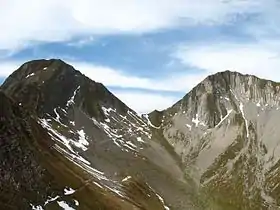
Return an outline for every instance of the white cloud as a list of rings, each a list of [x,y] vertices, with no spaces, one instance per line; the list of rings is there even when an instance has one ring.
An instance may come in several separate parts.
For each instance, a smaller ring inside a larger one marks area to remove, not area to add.
[[[11,61],[4,61],[0,62],[0,78],[5,78],[10,75],[14,71],[19,68],[19,67],[22,63],[15,61],[9,62]]]
[[[216,24],[228,24],[235,20],[239,15],[248,14],[258,14],[253,22],[248,22],[243,30],[260,40],[270,38],[280,32],[279,7],[276,0],[194,0],[78,0],[25,0],[0,1],[0,28],[4,30],[0,34],[0,50],[16,50],[37,42],[68,41],[73,45],[80,46],[95,39],[95,35],[103,35],[124,33],[133,34],[138,34],[176,27],[197,24],[207,25]],[[241,45],[224,43],[205,46],[182,46],[175,52],[175,57],[188,67],[204,69],[206,71],[193,74],[186,72],[173,74],[163,78],[150,78],[134,76],[123,72],[119,69],[93,64],[78,62],[70,62],[76,68],[95,81],[101,82],[107,86],[115,86],[125,88],[140,88],[150,90],[187,92],[209,74],[228,69],[256,75],[265,78],[280,81],[280,61],[278,51],[280,44],[274,41],[262,43]],[[171,105],[175,99],[158,94],[154,94],[139,92],[117,92],[118,96],[133,108],[139,111],[151,110],[156,108],[160,109]],[[3,61],[0,64],[0,77],[6,77],[21,64],[21,62]],[[80,36],[88,36],[92,38],[75,43],[70,41]]]
[[[80,48],[93,42],[94,41],[94,37],[92,36],[91,36],[77,40],[74,40],[66,44],[69,46]]]
[[[205,70],[206,74],[210,74],[215,73],[219,71],[229,70],[236,71],[246,74],[252,74],[258,76],[262,78],[268,79],[276,81],[280,81],[280,53],[279,49],[280,45],[280,42],[276,41],[271,41],[273,42],[269,42],[250,44],[242,44],[222,43],[212,44],[208,46],[180,46],[174,56],[181,60],[182,63],[186,65]]]
[[[167,108],[171,106],[177,101],[180,100],[176,97],[168,96],[163,94],[157,93],[150,93],[138,91],[114,91],[114,94],[126,104],[133,109],[139,113],[148,113],[154,110],[162,110]]]
[[[114,0],[45,0],[10,0],[8,1],[0,1],[0,28],[4,30],[0,34],[0,49],[16,49],[37,41],[57,41],[68,40],[74,37],[85,35],[127,33],[143,33],[187,24],[219,24],[234,20],[236,14],[262,12],[263,5],[261,0],[235,0],[233,1],[211,0],[123,0],[116,1]]]
[[[74,67],[93,80],[100,82],[107,86],[112,86],[124,88],[137,88],[150,90],[169,91],[187,92],[193,87],[199,83],[205,76],[205,74],[191,74],[184,72],[177,74],[173,74],[163,78],[159,76],[155,78],[139,77],[128,74],[126,74],[120,70],[104,66],[99,66],[94,64],[78,62],[73,62],[69,61],[68,63],[72,64]]]

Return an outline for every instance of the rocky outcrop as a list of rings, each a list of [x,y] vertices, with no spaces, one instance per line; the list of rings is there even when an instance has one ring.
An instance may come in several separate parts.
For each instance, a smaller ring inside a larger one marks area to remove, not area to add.
[[[275,175],[280,156],[278,151],[280,142],[278,137],[280,133],[278,127],[280,95],[280,84],[274,82],[261,79],[251,75],[245,75],[235,72],[226,71],[209,76],[172,107],[164,111],[161,127],[163,135],[174,148],[175,152],[180,156],[186,168],[190,169],[192,175],[207,193],[211,193],[216,200],[226,209],[259,209],[276,208],[280,201],[276,192],[280,189],[275,181]],[[231,192],[229,196],[224,197],[223,193]]]

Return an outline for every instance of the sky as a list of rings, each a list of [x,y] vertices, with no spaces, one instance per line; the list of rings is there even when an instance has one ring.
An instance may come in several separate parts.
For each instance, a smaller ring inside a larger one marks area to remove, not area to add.
[[[280,18],[278,14],[280,10],[280,0],[128,0],[24,0],[0,0],[0,76],[0,83],[22,64],[27,61],[35,59],[42,59],[59,58],[74,66],[78,70],[95,81],[103,83],[113,93],[133,109],[141,113],[146,113],[156,109],[161,110],[170,106],[180,99],[207,76],[222,71],[229,70],[249,74],[276,81],[280,81]]]

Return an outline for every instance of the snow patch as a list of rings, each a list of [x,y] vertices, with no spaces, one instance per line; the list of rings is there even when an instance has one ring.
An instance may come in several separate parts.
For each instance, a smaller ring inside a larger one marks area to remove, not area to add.
[[[129,141],[129,142],[126,143],[128,144],[123,144],[123,146],[133,151],[137,152],[136,148],[138,148],[136,146]],[[132,145],[133,145],[133,146],[132,147]]]
[[[50,132],[47,133],[55,140],[56,140],[61,143],[68,149],[73,153],[75,153],[75,157],[79,157],[80,160],[87,163],[88,164],[89,162],[83,159],[81,156],[77,155],[74,151],[71,145],[81,149],[84,151],[88,150],[87,149],[86,145],[87,147],[89,144],[89,143],[86,139],[85,133],[83,130],[77,131],[78,136],[79,134],[79,138],[78,142],[74,140],[66,138],[66,137],[62,135],[58,132],[52,128],[51,124],[48,121],[50,120],[43,119],[39,119],[39,123]]]
[[[67,103],[66,106],[68,107],[73,104],[74,104],[74,102],[77,92],[80,88],[80,86],[75,90],[73,95]]]
[[[54,148],[59,152],[63,154],[64,154],[67,159],[87,172],[95,177],[99,180],[103,180],[108,181],[110,180],[108,178],[104,176],[104,173],[96,169],[89,166],[91,164],[86,160],[82,161],[80,160],[83,159],[81,156],[74,155],[68,152],[57,145],[56,144]],[[88,162],[89,164],[87,164]]]
[[[65,157],[67,158],[73,162],[77,161],[77,160],[81,162],[86,165],[90,165],[90,162],[88,161],[78,154],[74,152],[72,153],[65,150],[56,144],[54,145],[56,146],[54,146],[56,150],[64,154],[69,155]],[[76,161],[73,161],[74,160]]]
[[[40,206],[35,206],[32,204],[30,204],[30,205],[32,209],[33,210],[45,210],[41,207],[43,206],[38,205]]]
[[[243,110],[244,106],[242,102],[240,102],[240,106],[239,107],[243,117],[245,121],[246,128],[247,138],[249,138],[249,133],[248,122],[246,118],[245,119],[244,108]]]
[[[99,183],[95,182],[93,182],[95,185],[102,189],[104,189]]]
[[[186,125],[189,129],[191,132],[192,126],[188,124],[187,124]]]
[[[65,210],[75,210],[75,209],[71,207],[64,201],[59,201],[57,202],[59,206],[63,208]]]
[[[72,152],[74,152],[72,148],[69,143],[71,141],[69,140],[64,136],[59,133],[51,127],[51,124],[49,124],[48,120],[44,119],[39,119],[39,123],[41,124],[43,128],[47,129],[49,131],[48,134],[55,140],[56,140],[61,143],[66,147]]]
[[[169,207],[165,205],[164,199],[158,194],[156,194],[158,198],[161,202],[163,205],[165,210],[170,210],[170,208]]]
[[[116,112],[116,110],[111,108],[107,108],[103,106],[102,109],[105,115],[108,116],[110,112]]]
[[[132,178],[131,176],[128,176],[121,181],[124,182],[125,182]]]
[[[30,74],[25,77],[26,79],[35,75],[35,73],[32,73]]]
[[[130,141],[128,141],[125,143],[135,148],[137,148],[137,146]]]
[[[87,149],[86,145],[87,147],[89,144],[89,143],[86,139],[86,135],[84,131],[85,130],[81,130],[76,132],[79,134],[79,138],[78,142],[79,143],[75,142],[75,146],[79,147],[80,148],[84,151],[88,150]]]
[[[44,205],[45,206],[50,203],[54,201],[55,201],[61,197],[57,196],[53,198],[49,197],[49,200],[48,198]]]
[[[198,123],[200,124],[200,125],[205,127],[207,125],[203,122]]]
[[[79,206],[79,202],[76,200],[74,200],[75,205],[78,206]]]
[[[228,118],[228,117],[231,113],[233,110],[229,110],[226,116],[222,118],[220,122],[215,126],[215,128],[219,127],[223,122],[224,120]]]
[[[115,188],[112,188],[108,186],[106,186],[107,190],[108,188],[109,190],[123,198],[127,197],[126,196],[122,194],[123,193],[119,190]]]
[[[60,123],[62,124],[60,120],[61,117],[60,116],[57,111],[57,107],[56,109],[55,107],[54,112],[56,115],[55,120]]]
[[[75,191],[75,190],[71,188],[65,188],[64,191],[64,195],[70,195],[76,192]]]
[[[156,126],[152,124],[149,118],[148,114],[144,114],[146,115],[142,115],[147,119],[148,123],[148,125],[151,126],[151,127],[156,129],[160,129],[160,126]]]
[[[137,137],[137,141],[143,143],[145,143],[145,141],[143,141],[141,137]]]
[[[195,123],[195,124],[197,128],[200,122],[198,118],[198,114],[196,114],[196,118],[192,118],[192,122]]]

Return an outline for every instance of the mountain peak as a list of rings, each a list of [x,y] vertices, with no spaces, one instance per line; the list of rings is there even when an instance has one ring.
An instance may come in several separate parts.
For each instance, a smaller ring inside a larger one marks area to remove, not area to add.
[[[124,114],[129,108],[119,100],[103,85],[92,80],[84,75],[80,72],[74,69],[74,67],[59,59],[52,59],[48,60],[38,60],[30,61],[24,64],[11,75],[4,83],[1,87],[4,91],[10,95],[20,103],[28,106],[30,110],[35,110],[39,113],[47,113],[53,116],[56,116],[55,109],[59,107],[66,110],[72,106],[78,107],[80,108],[91,116],[102,120],[104,116],[101,107],[104,106],[115,107],[120,113]]]
[[[272,81],[259,78],[255,76],[227,70],[208,76],[173,106],[163,111],[160,117],[162,123],[157,125],[160,129],[167,140],[181,158],[184,164],[189,166],[193,176],[206,188],[220,196],[222,205],[224,205],[225,199],[223,195],[230,190],[237,193],[231,197],[236,197],[238,201],[237,205],[232,203],[233,199],[228,199],[228,204],[222,209],[230,209],[229,206],[234,206],[232,209],[244,209],[244,206],[250,203],[248,209],[270,209],[265,207],[259,207],[265,203],[273,206],[277,199],[276,195],[279,194],[279,187],[274,184],[280,180],[276,181],[270,178],[278,176],[273,174],[279,171],[279,165],[280,161],[278,149],[279,143],[279,129],[277,128],[280,111],[280,84]],[[153,125],[160,120],[151,117],[156,114],[151,113],[150,116]],[[242,199],[247,202],[238,204]],[[268,188],[269,185],[274,186],[274,188]],[[240,195],[245,195],[243,199]]]
[[[245,75],[238,72],[234,72],[227,70],[228,71],[219,72],[209,76],[195,87],[179,101],[169,109],[172,115],[180,112],[187,113],[193,121],[197,121],[198,118],[203,119],[204,125],[211,128],[216,126],[230,111],[235,111],[241,114],[241,107],[245,104],[260,107],[272,107],[276,108],[280,106],[280,84],[269,80],[264,80],[252,75]]]
[[[35,60],[29,61],[25,63],[16,70],[10,77],[11,77],[18,80],[23,80],[29,78],[38,78],[38,75],[43,76],[41,75],[49,76],[60,73],[64,72],[70,74],[74,74],[78,72],[76,71],[75,71],[74,67],[68,64],[60,59],[50,59],[48,60],[42,59],[38,60]],[[46,79],[44,78],[39,78],[42,79]]]
[[[240,85],[246,85],[248,89],[252,85],[257,85],[260,89],[264,89],[266,86],[275,87],[280,85],[280,83],[273,81],[257,77],[257,76],[249,74],[243,74],[239,72],[235,71],[226,70],[226,71],[217,72],[217,73],[210,75],[203,81],[201,82],[209,81],[213,84],[215,84],[219,83],[219,85],[221,85],[225,87],[227,86],[233,88]]]
[[[201,82],[204,84],[209,83],[213,86],[217,86],[227,88],[227,89],[238,84],[250,79],[253,76],[249,75],[244,75],[238,72],[234,71],[227,70],[225,71],[219,72],[208,76],[204,81]]]

